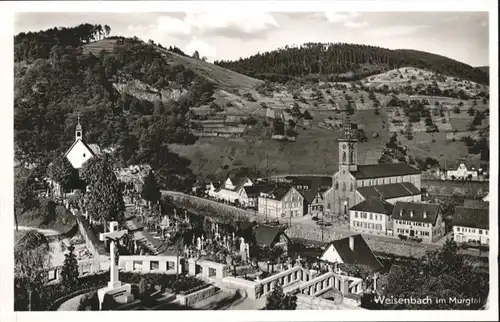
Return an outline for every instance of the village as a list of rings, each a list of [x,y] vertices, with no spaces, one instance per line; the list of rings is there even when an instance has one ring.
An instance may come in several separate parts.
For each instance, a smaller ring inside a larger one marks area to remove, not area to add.
[[[154,174],[147,165],[116,168],[113,174],[120,183],[120,191],[124,204],[124,213],[120,220],[97,222],[89,212],[92,207],[81,199],[81,194],[91,192],[91,185],[81,188],[68,188],[52,180],[48,180],[48,189],[40,192],[64,206],[76,220],[77,229],[70,238],[67,234],[52,236],[52,262],[47,269],[48,286],[56,289],[43,310],[118,310],[209,309],[268,309],[273,297],[294,298],[295,309],[367,309],[366,296],[379,294],[387,285],[387,278],[410,258],[417,258],[452,241],[460,245],[462,251],[473,258],[483,258],[488,255],[489,244],[488,195],[478,200],[464,200],[463,205],[452,208],[452,221],[441,203],[430,200],[428,192],[422,192],[422,171],[405,163],[385,164],[358,164],[356,128],[346,116],[339,125],[344,136],[337,140],[339,152],[338,171],[330,175],[318,176],[303,174],[276,176],[268,178],[229,177],[223,182],[211,182],[204,186],[194,186],[190,194],[160,190],[154,182]],[[84,142],[83,127],[79,119],[75,132],[75,141],[64,156],[75,170],[80,171],[89,160],[102,158],[105,153],[97,145]],[[461,163],[458,169],[442,173],[437,180],[466,181],[478,180],[478,172]],[[62,280],[68,286],[67,257],[74,256],[77,279],[86,281],[71,284],[69,296],[67,289],[57,289]]]

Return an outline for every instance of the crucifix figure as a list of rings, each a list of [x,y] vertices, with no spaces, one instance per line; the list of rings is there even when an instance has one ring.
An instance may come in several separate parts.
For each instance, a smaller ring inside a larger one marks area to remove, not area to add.
[[[110,280],[108,284],[109,288],[115,288],[120,286],[118,265],[119,259],[118,249],[117,247],[121,239],[127,234],[127,230],[118,231],[118,222],[114,221],[109,223],[109,232],[100,234],[100,241],[111,240],[110,249]]]

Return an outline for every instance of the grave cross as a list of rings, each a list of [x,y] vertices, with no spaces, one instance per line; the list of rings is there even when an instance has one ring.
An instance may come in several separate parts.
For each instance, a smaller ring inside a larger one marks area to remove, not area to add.
[[[114,221],[109,223],[109,232],[100,234],[100,241],[111,240],[110,249],[110,280],[108,285],[113,288],[120,284],[119,278],[117,249],[116,247],[120,240],[127,234],[127,230],[118,231],[118,222]]]

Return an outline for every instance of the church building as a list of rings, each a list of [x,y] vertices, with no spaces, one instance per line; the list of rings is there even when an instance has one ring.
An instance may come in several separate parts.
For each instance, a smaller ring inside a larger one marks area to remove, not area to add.
[[[398,190],[398,199],[406,196],[414,198],[417,191],[421,190],[421,171],[405,163],[379,164],[359,165],[357,159],[358,141],[353,133],[349,119],[345,119],[344,137],[338,140],[338,147],[339,151],[338,162],[338,171],[332,176],[332,186],[324,193],[324,214],[349,216],[349,209],[366,198],[361,197],[366,192],[357,190],[363,187],[373,187],[374,192],[378,190],[383,191],[387,190],[387,185],[391,184],[391,190]]]
[[[97,155],[101,154],[100,147],[96,144],[86,144],[83,140],[83,130],[78,116],[78,122],[76,127],[75,136],[75,141],[64,155],[75,169],[80,169],[86,161]]]

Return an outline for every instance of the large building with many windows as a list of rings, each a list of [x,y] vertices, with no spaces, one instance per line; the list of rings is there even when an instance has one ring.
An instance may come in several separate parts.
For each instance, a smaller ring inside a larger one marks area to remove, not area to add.
[[[475,209],[463,207],[456,207],[452,221],[453,231],[453,238],[458,243],[475,243],[483,245],[489,245],[489,209]]]
[[[441,238],[445,233],[445,224],[438,204],[415,203],[409,202],[396,202],[393,209],[392,216],[394,235],[401,235],[410,238],[421,239],[426,242],[434,242]]]
[[[392,224],[391,217],[394,206],[390,203],[380,198],[370,197],[349,209],[350,217],[350,230],[365,234],[382,235],[392,235]]]
[[[388,190],[385,186],[391,184],[396,184],[396,188],[399,192],[397,198],[418,198],[421,187],[421,171],[405,163],[377,164],[362,165],[358,164],[357,149],[358,151],[358,141],[353,134],[350,126],[350,122],[347,118],[344,122],[344,137],[338,140],[338,170],[332,177],[332,186],[324,193],[324,210],[326,213],[348,217],[348,210],[356,204],[364,199],[363,193],[358,192],[361,187],[376,187],[379,191]]]

